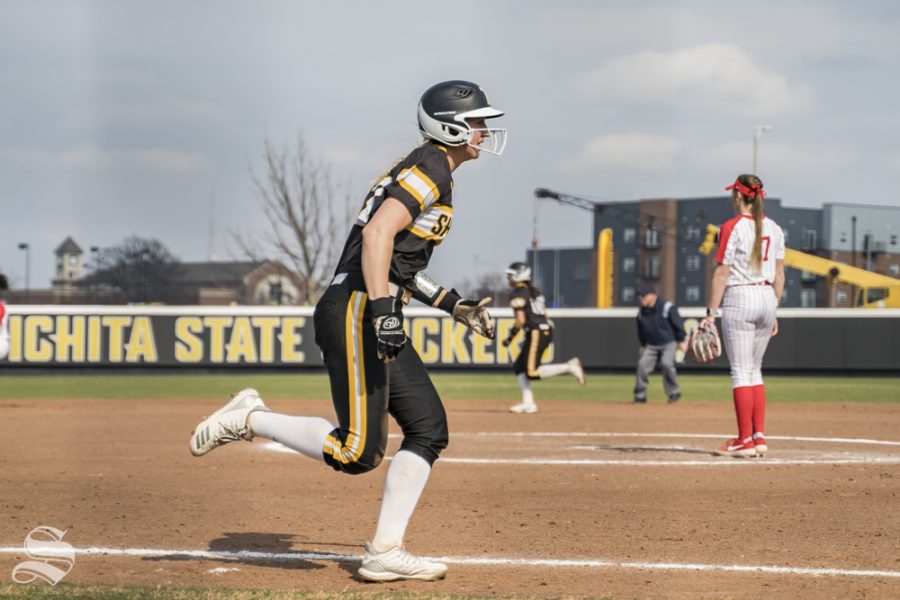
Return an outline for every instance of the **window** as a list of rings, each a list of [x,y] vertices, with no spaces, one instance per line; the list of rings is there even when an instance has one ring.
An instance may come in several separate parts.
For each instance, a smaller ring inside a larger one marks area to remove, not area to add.
[[[700,270],[701,261],[699,255],[688,255],[686,261],[686,267],[688,271],[696,271]]]
[[[636,229],[632,228],[626,228],[623,232],[623,243],[634,243],[636,238]]]
[[[583,263],[579,263],[574,267],[573,274],[573,280],[578,281],[586,281],[590,279],[590,265]]]
[[[627,303],[629,304],[634,302],[635,292],[634,287],[626,287],[622,289],[622,299],[623,303]]]
[[[270,282],[269,287],[269,301],[274,303],[281,304],[282,296],[282,286],[280,282]]]
[[[647,258],[645,265],[644,273],[644,277],[648,279],[658,279],[660,272],[659,261],[659,257],[653,256]]]
[[[688,286],[685,291],[685,298],[687,302],[700,302],[700,290],[699,286],[694,285],[692,286]]]
[[[629,273],[634,272],[635,266],[635,258],[631,257],[625,257],[622,261],[622,269],[623,273]]]
[[[812,308],[816,307],[816,289],[802,289],[800,295],[801,307],[806,308]]]
[[[846,305],[848,302],[848,291],[841,290],[836,293],[836,303],[840,305]]]
[[[895,276],[896,276],[900,275],[900,263],[894,263],[890,265],[889,266],[888,271],[890,275]]]
[[[691,242],[699,241],[701,236],[702,231],[699,227],[691,226],[687,226],[685,233],[685,237],[686,241]]]
[[[76,266],[78,262],[78,256],[73,254],[74,255],[69,255],[69,257],[68,261],[70,266]]]
[[[659,239],[659,231],[653,228],[647,228],[645,236],[645,244],[646,248],[651,249],[659,248],[660,244]]]
[[[803,250],[808,252],[817,250],[817,231],[809,229],[804,229],[802,233],[802,246]]]
[[[800,275],[801,281],[806,282],[815,282],[818,276],[814,273],[808,271],[802,270]]]
[[[878,302],[883,300],[887,297],[889,293],[888,288],[869,288],[866,292],[866,299],[867,303],[871,303]]]
[[[874,235],[871,233],[866,233],[863,237],[862,244],[862,248],[863,252],[875,250],[875,244]]]

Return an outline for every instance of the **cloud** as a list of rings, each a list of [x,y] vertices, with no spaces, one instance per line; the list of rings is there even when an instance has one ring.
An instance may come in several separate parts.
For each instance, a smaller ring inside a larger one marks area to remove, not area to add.
[[[760,171],[771,171],[775,169],[782,171],[820,169],[838,169],[852,166],[862,160],[859,151],[831,146],[800,144],[789,144],[773,142],[764,142],[759,149],[758,160]],[[701,164],[711,167],[727,167],[733,170],[750,170],[752,162],[752,142],[738,142],[734,141],[700,149],[695,153]]]
[[[341,169],[347,169],[364,173],[371,173],[371,177],[375,178],[379,173],[384,171],[389,164],[385,164],[384,155],[374,152],[368,148],[362,148],[358,146],[333,144],[325,147],[322,153],[322,158],[329,165]]]
[[[170,100],[157,102],[114,103],[69,109],[64,115],[64,122],[70,125],[82,123],[102,123],[113,126],[142,127],[194,127],[201,123],[221,123],[229,121],[229,113],[225,108],[204,102],[181,100]]]
[[[36,148],[0,148],[0,164],[5,163],[21,166],[29,166],[43,168],[52,167],[96,171],[128,166],[163,172],[191,172],[205,170],[211,167],[211,162],[206,155],[169,149],[142,148],[126,149],[103,149],[93,145],[84,145],[57,152],[52,152]]]
[[[564,172],[580,171],[594,169],[617,169],[642,172],[659,172],[675,170],[675,156],[683,146],[681,142],[672,137],[640,133],[625,133],[601,136],[589,141],[575,158],[563,164],[560,170]]]
[[[653,105],[674,105],[716,110],[728,114],[754,115],[763,117],[791,113],[809,108],[812,103],[812,91],[806,83],[791,83],[781,74],[765,72],[745,50],[732,44],[711,43],[667,52],[646,50],[613,59],[586,77],[586,86],[589,91],[601,97]]]

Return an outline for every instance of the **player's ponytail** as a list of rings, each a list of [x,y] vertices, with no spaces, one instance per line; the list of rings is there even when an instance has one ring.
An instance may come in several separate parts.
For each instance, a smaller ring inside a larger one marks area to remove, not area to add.
[[[763,201],[765,195],[762,182],[757,176],[750,174],[741,174],[733,185],[726,188],[732,190],[732,198],[735,200],[739,199],[744,206],[749,206],[755,225],[755,236],[751,256],[751,263],[755,270],[760,271],[762,264],[762,245],[764,212]]]

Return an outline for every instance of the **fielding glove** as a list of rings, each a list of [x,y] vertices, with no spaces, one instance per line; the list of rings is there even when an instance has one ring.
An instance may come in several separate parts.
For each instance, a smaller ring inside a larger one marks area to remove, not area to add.
[[[705,363],[710,362],[721,356],[722,349],[719,334],[714,321],[703,319],[696,328],[692,330],[689,340],[689,345],[692,356],[695,361],[699,363]]]
[[[388,362],[392,361],[404,347],[406,340],[406,334],[403,328],[403,315],[400,309],[396,305],[395,298],[391,297],[378,298],[371,302],[372,321],[375,329],[377,340],[377,352],[378,358]]]
[[[458,300],[453,307],[451,314],[456,321],[462,323],[480,335],[492,339],[494,338],[494,330],[493,321],[485,306],[491,302],[492,298],[488,297],[479,301],[471,300]]]

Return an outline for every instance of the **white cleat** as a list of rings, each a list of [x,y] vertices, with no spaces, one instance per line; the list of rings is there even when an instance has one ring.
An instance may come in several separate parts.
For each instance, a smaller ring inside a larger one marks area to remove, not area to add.
[[[756,453],[758,457],[764,457],[767,453],[767,446],[764,434],[758,433],[753,434],[753,440],[755,444]]]
[[[256,390],[251,388],[247,388],[233,395],[232,399],[223,407],[204,419],[195,429],[190,440],[190,450],[193,455],[199,457],[224,444],[235,441],[243,440],[252,441],[253,437],[248,425],[248,418],[251,412],[258,410],[268,410]]]
[[[510,412],[520,414],[532,414],[538,411],[537,407],[535,403],[527,403],[523,402],[510,407]]]
[[[580,360],[578,357],[571,359],[567,362],[571,373],[578,381],[580,385],[584,385],[585,381],[584,370]]]
[[[401,546],[395,547],[385,552],[377,553],[369,543],[365,542],[365,553],[358,574],[362,580],[376,582],[386,582],[411,579],[432,581],[444,578],[448,569],[446,564],[415,556],[409,553]]]

